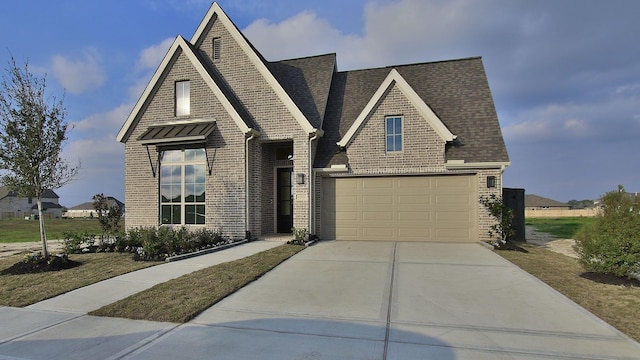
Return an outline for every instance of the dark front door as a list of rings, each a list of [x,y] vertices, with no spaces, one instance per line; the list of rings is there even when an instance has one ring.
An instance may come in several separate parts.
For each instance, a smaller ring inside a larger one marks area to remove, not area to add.
[[[291,229],[293,225],[293,199],[292,188],[293,184],[292,180],[293,170],[292,168],[277,168],[277,210],[276,214],[277,222],[277,233],[291,233]]]

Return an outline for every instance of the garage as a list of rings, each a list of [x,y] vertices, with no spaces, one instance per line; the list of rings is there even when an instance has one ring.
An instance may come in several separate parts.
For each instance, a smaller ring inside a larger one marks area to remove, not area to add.
[[[477,180],[475,175],[458,175],[426,176],[397,176],[324,178],[322,184],[321,238],[325,239],[348,240],[424,241],[455,242],[474,242],[478,240],[478,209]]]

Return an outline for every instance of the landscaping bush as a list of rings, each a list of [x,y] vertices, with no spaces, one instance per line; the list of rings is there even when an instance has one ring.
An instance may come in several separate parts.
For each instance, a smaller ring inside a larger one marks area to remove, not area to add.
[[[513,224],[514,217],[513,210],[506,206],[501,196],[492,193],[490,196],[481,196],[479,201],[494,219],[494,224],[489,228],[488,233],[489,237],[496,240],[490,243],[496,248],[506,248],[510,237],[515,234],[514,223]]]
[[[640,197],[625,192],[623,187],[619,186],[618,190],[607,193],[601,200],[601,210],[593,225],[584,227],[576,236],[576,250],[578,251],[580,263],[589,271],[631,278],[640,276]]]
[[[84,232],[76,231],[64,231],[63,234],[63,250],[65,254],[74,254],[82,253],[83,249],[92,248],[95,244],[95,235],[89,232],[83,231]]]
[[[190,251],[199,250],[210,248],[216,246],[221,245],[224,241],[221,236],[220,232],[215,231],[202,228],[191,232],[191,235],[195,246],[188,250]]]
[[[127,232],[117,232],[107,237],[103,236],[96,240],[96,236],[88,232],[78,232],[68,231],[64,233],[64,247],[65,253],[102,252],[133,252],[135,260],[163,260],[171,256],[193,252],[233,242],[223,239],[220,232],[206,229],[199,229],[192,231],[184,227],[178,228],[162,227],[141,227],[131,229]]]

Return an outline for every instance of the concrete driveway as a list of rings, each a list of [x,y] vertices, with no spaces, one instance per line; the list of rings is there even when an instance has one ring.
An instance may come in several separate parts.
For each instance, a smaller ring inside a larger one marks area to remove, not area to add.
[[[159,357],[200,359],[205,358],[228,359],[254,358],[267,359],[567,359],[640,359],[640,346],[563,296],[479,244],[398,243],[388,242],[323,242],[302,252],[256,282],[211,308],[192,321],[131,356],[136,359],[153,359]]]
[[[15,323],[18,328],[0,330],[0,337],[8,340],[0,344],[0,358],[41,358],[68,348],[69,358],[156,359],[454,359],[640,359],[640,346],[605,323],[534,278],[479,244],[404,243],[384,242],[321,242],[290,259],[260,279],[209,309],[189,323],[183,325],[114,319],[22,309],[0,314],[1,324]],[[31,355],[23,353],[32,348],[40,348]]]

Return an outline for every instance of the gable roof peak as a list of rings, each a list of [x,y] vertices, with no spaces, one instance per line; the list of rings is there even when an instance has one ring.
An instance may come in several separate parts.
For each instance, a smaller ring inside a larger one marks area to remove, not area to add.
[[[370,114],[389,88],[395,84],[413,105],[427,122],[445,142],[450,142],[454,140],[458,137],[450,132],[450,131],[442,121],[415,91],[395,68],[391,68],[387,76],[344,136],[337,144],[339,147],[347,147],[351,142]]]
[[[172,58],[180,48],[197,71],[213,92],[216,98],[220,101],[227,112],[243,133],[248,133],[251,129],[236,110],[226,96],[218,86],[201,61],[198,57],[191,44],[179,34],[172,44],[144,91],[117,135],[117,140],[121,142],[126,142],[126,139],[129,135],[130,129],[143,106],[161,78],[163,73],[167,70]]]
[[[206,36],[206,31],[210,23],[215,19],[221,22],[231,36],[253,64],[262,76],[276,93],[282,102],[303,129],[303,130],[309,134],[315,133],[318,129],[314,128],[313,126],[290,96],[286,92],[283,87],[269,69],[266,61],[256,48],[252,45],[218,4],[214,1],[192,37],[191,42],[194,46],[198,46],[204,36]]]

